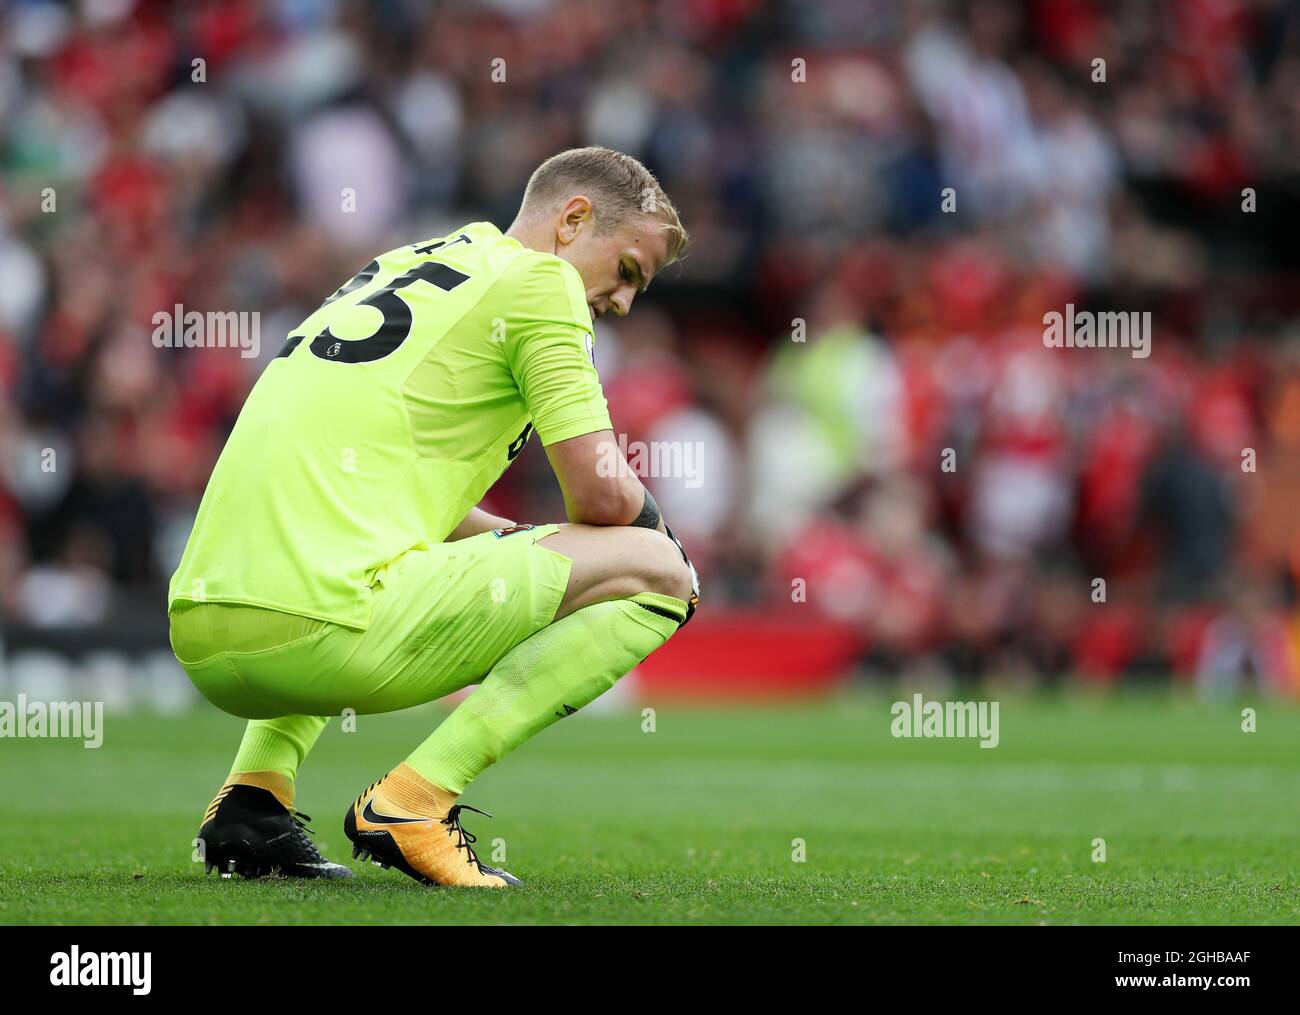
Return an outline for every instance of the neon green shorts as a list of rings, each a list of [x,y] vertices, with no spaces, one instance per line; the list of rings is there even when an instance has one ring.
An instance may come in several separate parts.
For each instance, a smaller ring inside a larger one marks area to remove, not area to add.
[[[241,604],[176,602],[171,611],[171,641],[175,654],[199,691],[216,706],[239,717],[261,719],[292,715],[335,716],[350,708],[357,714],[389,712],[428,702],[481,680],[507,651],[553,621],[566,589],[571,566],[570,559],[537,543],[559,529],[555,524],[497,534],[493,532],[408,552],[377,573],[369,628],[360,631],[313,619]]]

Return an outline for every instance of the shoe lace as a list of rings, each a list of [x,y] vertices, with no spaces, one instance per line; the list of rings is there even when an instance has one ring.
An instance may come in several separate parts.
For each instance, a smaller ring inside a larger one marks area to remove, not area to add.
[[[290,809],[290,814],[296,826],[297,839],[309,852],[313,859],[325,860],[307,836],[314,836],[316,832],[307,825],[313,820],[310,815],[295,809]]]
[[[387,777],[387,773],[375,781],[364,791],[360,794],[355,802],[354,806],[360,806],[363,799],[384,781]]]
[[[309,837],[315,835],[314,830],[309,827],[308,823],[313,820],[310,815],[293,808],[289,808],[290,815],[294,823],[293,830],[293,840],[302,852],[305,862],[314,863],[322,863],[326,860]]]
[[[448,835],[457,834],[457,840],[454,847],[458,850],[465,849],[467,854],[466,862],[474,864],[482,874],[486,866],[477,857],[472,844],[477,841],[477,837],[462,826],[460,822],[460,811],[467,810],[492,818],[491,814],[469,805],[456,804],[452,806],[440,823],[448,827]]]

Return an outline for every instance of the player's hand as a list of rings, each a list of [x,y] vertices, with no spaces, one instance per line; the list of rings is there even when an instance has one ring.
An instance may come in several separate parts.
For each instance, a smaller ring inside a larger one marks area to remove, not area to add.
[[[700,583],[698,573],[679,539],[674,535],[671,529],[665,522],[664,527],[665,532],[678,548],[691,575],[692,587],[691,594],[687,604],[687,614],[681,626],[685,625],[692,617],[700,600]]]

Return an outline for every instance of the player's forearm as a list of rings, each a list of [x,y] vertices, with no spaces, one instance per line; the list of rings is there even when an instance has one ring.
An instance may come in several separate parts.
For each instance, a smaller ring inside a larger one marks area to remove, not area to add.
[[[638,526],[664,531],[663,523],[653,498],[627,461],[611,429],[583,435],[546,446],[546,451],[563,493],[568,521],[575,523],[602,526]]]
[[[499,528],[508,528],[516,524],[512,520],[491,514],[475,506],[446,538],[448,542],[466,538]]]
[[[585,491],[581,498],[565,495],[566,516],[571,523],[601,526],[630,526],[652,528],[664,533],[665,527],[657,505],[648,490],[634,477],[630,477],[630,483],[608,483],[592,490]]]

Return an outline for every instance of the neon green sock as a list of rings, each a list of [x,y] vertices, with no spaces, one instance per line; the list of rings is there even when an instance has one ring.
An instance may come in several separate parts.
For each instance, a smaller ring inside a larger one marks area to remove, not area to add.
[[[598,697],[645,657],[664,643],[677,629],[686,612],[686,603],[674,597],[644,592],[630,599],[600,603],[581,609],[531,636],[502,657],[475,690],[407,760],[408,765],[433,784],[458,795],[479,773],[536,733]]]
[[[291,783],[295,781],[298,768],[321,734],[330,718],[294,715],[268,720],[252,720],[248,723],[238,752],[232,765],[231,774],[246,772],[276,772],[286,777]]]

